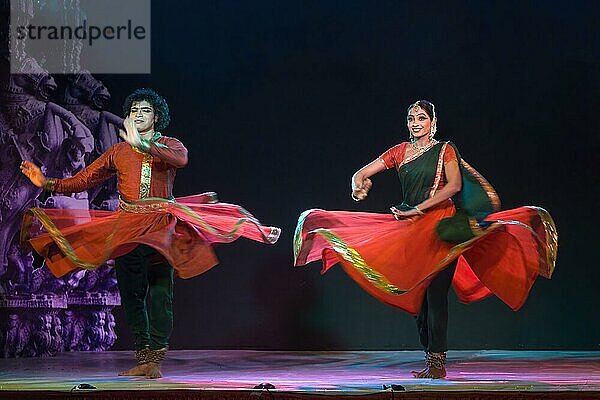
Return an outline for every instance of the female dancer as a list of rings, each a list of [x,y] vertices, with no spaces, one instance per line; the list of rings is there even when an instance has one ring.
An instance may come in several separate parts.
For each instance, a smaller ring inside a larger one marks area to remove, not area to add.
[[[467,303],[479,300],[494,294],[515,311],[525,302],[532,285],[538,275],[550,278],[554,268],[557,250],[557,232],[550,215],[539,207],[525,207],[499,212],[499,198],[489,183],[461,158],[454,143],[434,140],[437,121],[433,104],[422,99],[409,106],[407,119],[410,141],[398,144],[355,173],[352,178],[352,198],[356,201],[364,200],[372,186],[370,177],[384,170],[393,168],[397,169],[403,194],[403,203],[391,208],[392,215],[359,212],[308,210],[300,216],[294,238],[295,265],[299,266],[321,259],[323,263],[322,274],[339,262],[347,273],[365,290],[380,300],[416,316],[419,338],[426,354],[426,369],[413,373],[416,378],[442,378],[446,376],[447,326],[448,314],[447,293],[452,283],[461,302]]]
[[[35,250],[46,259],[46,264],[57,278],[77,268],[94,269],[110,258],[114,258],[121,299],[127,321],[134,333],[136,356],[138,365],[120,374],[161,378],[159,366],[166,353],[173,326],[173,270],[182,278],[188,278],[201,274],[218,263],[210,244],[232,242],[241,236],[265,243],[275,243],[280,235],[280,228],[262,226],[250,213],[236,205],[217,202],[216,194],[208,193],[176,199],[172,196],[173,183],[177,169],[187,165],[187,150],[179,140],[159,133],[169,124],[169,111],[166,101],[151,89],[138,89],[127,98],[124,105],[125,121],[121,135],[124,141],[114,145],[90,165],[71,178],[61,179],[46,178],[39,167],[28,161],[22,161],[21,170],[35,185],[53,192],[68,193],[81,192],[101,183],[112,176],[117,175],[120,203],[118,212],[63,209],[31,209],[25,218],[22,229],[23,239],[28,239]],[[29,238],[33,216],[37,218],[48,233],[33,238]]]

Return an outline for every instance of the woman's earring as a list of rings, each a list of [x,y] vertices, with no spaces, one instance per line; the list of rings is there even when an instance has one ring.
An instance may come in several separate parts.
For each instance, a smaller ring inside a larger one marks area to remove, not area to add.
[[[430,140],[433,139],[434,136],[437,130],[437,126],[436,125],[432,125],[430,132]]]

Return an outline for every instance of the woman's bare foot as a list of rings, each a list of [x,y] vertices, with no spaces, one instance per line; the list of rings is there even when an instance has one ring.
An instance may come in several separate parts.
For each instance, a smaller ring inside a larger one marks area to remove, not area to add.
[[[148,379],[155,379],[163,377],[159,368],[160,365],[157,363],[151,362],[147,364],[145,364],[149,366],[144,376]]]
[[[137,365],[134,367],[126,371],[121,372],[117,375],[122,376],[146,376],[150,367],[150,363],[146,363],[146,364]]]
[[[415,378],[421,378],[438,379],[445,378],[446,376],[446,371],[444,367],[440,368],[432,367],[434,366],[430,366],[420,371],[411,371],[411,372]]]

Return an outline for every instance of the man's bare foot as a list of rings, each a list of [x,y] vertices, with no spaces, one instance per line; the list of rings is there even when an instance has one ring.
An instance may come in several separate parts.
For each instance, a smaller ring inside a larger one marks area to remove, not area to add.
[[[122,376],[146,376],[150,367],[150,363],[146,363],[146,364],[137,365],[134,367],[126,371],[121,372],[117,375]]]
[[[438,379],[445,378],[446,376],[446,371],[444,367],[440,368],[432,367],[434,366],[430,366],[420,371],[411,371],[411,372],[415,378],[421,378]]]
[[[145,377],[147,379],[155,379],[163,377],[159,368],[159,364],[157,363],[151,362],[147,364],[145,364],[149,366],[146,372]]]

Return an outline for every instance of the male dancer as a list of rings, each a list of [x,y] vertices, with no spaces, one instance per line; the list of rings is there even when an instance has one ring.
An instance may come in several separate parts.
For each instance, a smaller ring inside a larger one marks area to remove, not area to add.
[[[60,179],[48,179],[32,162],[24,161],[20,170],[37,186],[55,192],[79,192],[100,183],[116,173],[120,198],[120,209],[114,216],[92,220],[75,233],[58,230],[51,222],[50,210],[42,211],[38,209],[36,214],[49,233],[41,238],[33,238],[30,242],[37,251],[46,258],[46,263],[55,275],[60,276],[78,267],[88,268],[104,261],[97,258],[91,261],[83,259],[91,254],[107,254],[115,258],[115,265],[121,298],[127,321],[134,334],[137,365],[119,375],[161,378],[159,366],[166,353],[173,326],[173,283],[174,267],[180,277],[186,278],[202,273],[218,262],[208,244],[212,242],[229,242],[242,235],[255,240],[273,244],[280,234],[279,228],[264,227],[246,211],[235,205],[216,203],[216,199],[208,200],[215,205],[215,212],[206,203],[206,195],[197,196],[203,204],[196,209],[192,206],[194,196],[186,197],[186,207],[173,201],[172,188],[176,170],[187,165],[187,150],[179,140],[159,134],[169,124],[169,109],[164,99],[151,89],[138,89],[128,96],[124,104],[125,128],[120,134],[124,141],[113,146],[91,164],[72,178]],[[252,223],[258,230],[239,229],[240,224]],[[58,262],[55,258],[57,245],[61,249]]]

